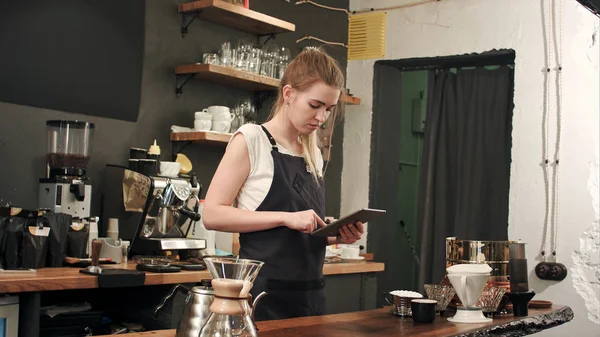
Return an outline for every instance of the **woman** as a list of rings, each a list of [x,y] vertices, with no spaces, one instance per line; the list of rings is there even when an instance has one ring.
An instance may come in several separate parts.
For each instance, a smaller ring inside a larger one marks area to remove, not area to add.
[[[324,238],[309,235],[319,226],[324,226],[324,198],[323,159],[317,145],[317,129],[328,120],[333,123],[340,106],[339,102],[344,86],[344,77],[335,60],[323,52],[315,49],[309,49],[302,52],[289,64],[279,86],[277,98],[268,121],[262,125],[245,124],[233,136],[208,189],[203,210],[204,224],[210,230],[240,233],[240,258],[259,260],[265,262],[252,289],[253,297],[265,290],[269,295],[260,300],[254,313],[256,321],[324,314],[323,276],[322,272],[326,245],[337,243],[355,243],[363,234],[363,224],[359,222],[342,227],[337,237]]]

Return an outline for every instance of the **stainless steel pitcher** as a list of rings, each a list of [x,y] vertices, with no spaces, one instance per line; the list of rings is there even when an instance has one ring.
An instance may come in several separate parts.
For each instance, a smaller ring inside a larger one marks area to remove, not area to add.
[[[183,285],[179,284],[174,287],[154,310],[154,318],[158,313],[171,298],[179,291],[187,293],[184,310],[176,331],[175,337],[198,337],[203,327],[210,315],[210,306],[214,299],[214,291],[211,286],[211,280],[202,280],[200,285],[190,289]],[[254,321],[254,307],[263,296],[268,294],[262,291],[251,303],[252,315],[252,321]]]
[[[187,297],[185,303],[184,311],[177,327],[175,337],[197,337],[210,314],[209,308],[213,301],[214,297],[214,292],[210,285],[210,280],[203,280],[200,286],[196,286],[191,289],[180,284],[176,285],[155,309],[154,314],[155,318],[160,309],[175,295],[177,291],[181,291],[187,293]]]

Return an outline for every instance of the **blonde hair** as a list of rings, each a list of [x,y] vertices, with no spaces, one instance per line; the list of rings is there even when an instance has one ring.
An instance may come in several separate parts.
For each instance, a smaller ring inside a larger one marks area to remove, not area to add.
[[[278,93],[267,121],[271,119],[281,110],[285,103],[283,88],[288,85],[297,90],[302,91],[306,90],[315,83],[320,81],[341,91],[339,101],[326,122],[334,124],[337,118],[343,116],[344,105],[343,100],[345,93],[345,81],[344,76],[338,65],[337,61],[320,49],[314,48],[307,48],[300,53],[297,57],[290,62],[282,78],[278,89]],[[319,149],[319,142],[317,131],[311,133],[307,136],[301,135],[301,140],[304,159],[316,182],[319,183],[318,177],[322,177],[323,173],[320,167],[316,168],[316,161]],[[333,136],[333,124],[332,127],[332,132],[328,145],[331,146],[331,140]]]

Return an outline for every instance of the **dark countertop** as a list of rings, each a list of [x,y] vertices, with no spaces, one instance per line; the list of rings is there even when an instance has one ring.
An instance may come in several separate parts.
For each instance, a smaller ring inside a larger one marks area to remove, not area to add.
[[[529,309],[529,316],[523,317],[516,317],[509,315],[495,318],[491,323],[471,324],[455,324],[447,321],[445,317],[437,317],[435,322],[431,324],[418,324],[413,322],[411,318],[397,317],[391,314],[391,307],[367,311],[272,321],[258,322],[260,337],[282,336],[341,337],[351,336],[356,337],[394,336],[447,337],[469,337],[492,336],[513,337],[530,335],[571,321],[574,315],[570,307],[564,306],[554,306],[547,309]],[[121,336],[132,337],[175,337],[175,329],[139,333],[124,334]]]

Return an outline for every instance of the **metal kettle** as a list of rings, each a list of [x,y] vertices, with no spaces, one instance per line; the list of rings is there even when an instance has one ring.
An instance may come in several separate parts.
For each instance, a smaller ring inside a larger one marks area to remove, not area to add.
[[[211,286],[211,280],[202,280],[200,286],[196,286],[190,289],[183,285],[179,284],[173,287],[171,291],[164,297],[159,305],[155,308],[154,313],[155,318],[160,310],[164,307],[168,300],[175,295],[178,290],[187,293],[184,310],[176,331],[175,337],[198,337],[203,327],[211,314],[210,307],[214,299],[214,291]],[[262,291],[252,303],[252,320],[254,320],[253,309],[260,299],[268,293]]]
[[[181,291],[187,294],[184,310],[176,331],[175,337],[197,337],[210,314],[209,308],[214,299],[214,292],[211,286],[211,280],[202,280],[200,286],[193,287],[192,289],[180,284],[176,285],[154,310],[154,316],[155,318],[162,307],[175,295],[177,291]]]

